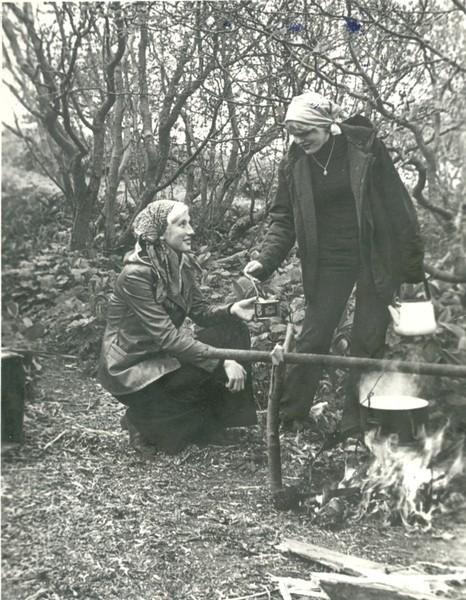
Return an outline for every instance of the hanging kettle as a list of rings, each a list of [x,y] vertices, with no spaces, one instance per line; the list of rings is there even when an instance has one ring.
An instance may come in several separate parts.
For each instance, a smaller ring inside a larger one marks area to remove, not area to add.
[[[425,299],[407,299],[402,301],[395,297],[393,305],[388,306],[393,322],[394,331],[399,335],[408,336],[426,335],[434,333],[437,327],[435,316],[434,309],[428,284],[425,278],[424,283]]]

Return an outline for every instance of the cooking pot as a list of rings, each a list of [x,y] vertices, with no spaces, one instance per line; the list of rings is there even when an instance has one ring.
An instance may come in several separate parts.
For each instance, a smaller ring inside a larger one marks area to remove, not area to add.
[[[407,444],[415,442],[423,437],[428,419],[428,401],[414,396],[394,395],[369,395],[361,403],[362,418],[367,430],[377,428],[382,436],[397,434],[400,444]]]
[[[427,335],[435,332],[437,326],[436,323],[434,309],[427,281],[424,278],[424,287],[426,299],[407,299],[402,301],[395,297],[393,305],[388,306],[393,322],[394,330],[397,334],[406,336]]]

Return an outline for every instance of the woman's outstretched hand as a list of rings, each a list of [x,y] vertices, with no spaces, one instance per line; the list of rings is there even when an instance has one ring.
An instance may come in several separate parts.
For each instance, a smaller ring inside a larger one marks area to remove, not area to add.
[[[227,378],[227,382],[225,385],[229,390],[233,392],[237,392],[243,390],[245,385],[247,374],[244,368],[240,364],[233,360],[224,360],[224,367]]]
[[[256,299],[253,296],[252,298],[244,299],[234,303],[230,309],[231,314],[236,316],[245,321],[251,321],[254,316],[254,303]]]

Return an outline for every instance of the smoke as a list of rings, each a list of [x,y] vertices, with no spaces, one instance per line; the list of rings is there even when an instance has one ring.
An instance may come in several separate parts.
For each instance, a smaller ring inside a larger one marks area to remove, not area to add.
[[[374,395],[395,396],[418,396],[420,388],[420,383],[419,376],[410,374],[390,372],[381,375],[380,372],[370,372],[362,375],[359,387],[360,401],[365,400],[371,391]]]

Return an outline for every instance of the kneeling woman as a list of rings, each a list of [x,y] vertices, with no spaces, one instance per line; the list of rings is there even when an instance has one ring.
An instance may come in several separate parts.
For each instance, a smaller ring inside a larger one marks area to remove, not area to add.
[[[133,227],[137,240],[135,250],[126,256],[124,266],[116,281],[108,308],[107,326],[104,335],[98,379],[108,391],[127,407],[125,421],[132,437],[170,453],[176,453],[190,443],[207,444],[227,427],[253,425],[256,421],[250,374],[241,364],[231,360],[220,361],[206,356],[211,347],[250,348],[249,330],[243,321],[253,317],[253,299],[243,300],[227,306],[211,306],[204,299],[195,279],[199,267],[190,255],[192,230],[187,206],[180,202],[159,200],[148,205],[136,218]],[[203,328],[196,339],[188,330],[180,329],[187,315]]]

